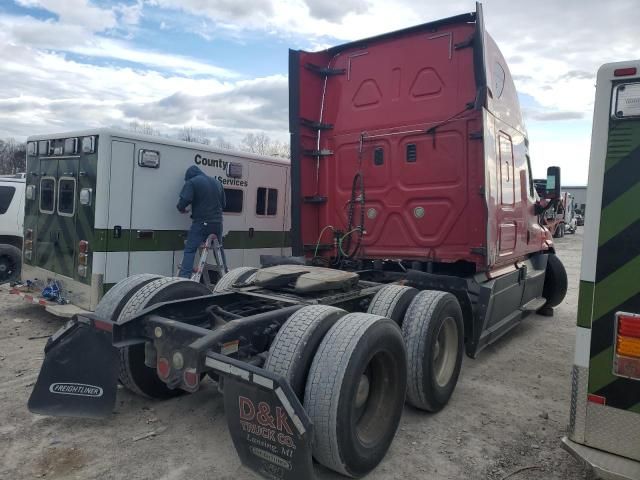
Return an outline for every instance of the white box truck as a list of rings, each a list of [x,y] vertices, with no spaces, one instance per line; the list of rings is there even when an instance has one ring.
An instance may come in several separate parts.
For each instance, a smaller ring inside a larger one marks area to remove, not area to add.
[[[229,268],[241,266],[258,266],[260,254],[290,255],[289,224],[289,160],[215,148],[204,145],[110,129],[96,129],[29,137],[27,145],[27,159],[22,282],[38,280],[33,287],[14,290],[33,302],[46,303],[36,296],[44,283],[56,280],[67,303],[91,311],[109,288],[128,276],[139,273],[174,275],[181,262],[186,234],[191,221],[188,215],[177,212],[176,205],[187,167],[195,164],[207,174],[220,180],[225,189],[227,204],[224,214],[223,242]]]
[[[640,60],[603,65],[598,71],[590,159],[586,218],[577,317],[575,357],[572,373],[572,390],[568,436],[562,440],[565,448],[589,467],[597,478],[612,480],[640,480],[640,210],[637,205],[640,200]]]

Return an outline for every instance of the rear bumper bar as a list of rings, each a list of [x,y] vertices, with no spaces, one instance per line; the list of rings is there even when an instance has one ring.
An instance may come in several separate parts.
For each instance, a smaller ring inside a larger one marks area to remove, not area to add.
[[[562,437],[562,445],[564,449],[590,469],[596,477],[605,480],[635,480],[640,479],[640,462],[635,461],[574,442],[566,437]]]

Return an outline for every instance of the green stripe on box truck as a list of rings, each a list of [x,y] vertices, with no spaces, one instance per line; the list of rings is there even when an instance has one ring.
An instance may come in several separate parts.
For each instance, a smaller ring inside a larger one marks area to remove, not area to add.
[[[185,241],[187,237],[187,231],[171,230],[166,231],[158,230],[153,230],[153,236],[148,238],[139,238],[138,230],[134,229],[130,230],[123,229],[120,234],[120,238],[113,238],[113,230],[97,229],[94,235],[94,244],[91,248],[95,252],[178,251],[183,250]],[[247,231],[230,231],[224,238],[224,248],[229,249],[251,249],[274,248],[285,248],[291,246],[290,233],[281,231],[255,231],[251,234]]]
[[[602,210],[599,239],[598,244],[602,245],[614,237],[640,218],[640,183],[636,183],[635,186],[621,195],[607,207]]]
[[[633,259],[597,284],[596,283],[594,298],[593,318],[599,318],[639,292],[640,292],[640,256],[633,258]]]
[[[591,317],[593,305],[594,287],[594,282],[580,281],[579,288],[578,313],[577,314],[577,326],[585,328],[591,328]]]
[[[617,122],[614,126],[609,129],[609,135],[607,147],[607,154],[605,164],[605,169],[608,170],[614,166],[634,149],[640,146],[640,122],[631,121],[623,123]]]
[[[589,386],[588,390],[592,393],[597,391],[619,378],[613,375],[612,370],[613,346],[611,347],[595,356],[590,358],[589,375]]]

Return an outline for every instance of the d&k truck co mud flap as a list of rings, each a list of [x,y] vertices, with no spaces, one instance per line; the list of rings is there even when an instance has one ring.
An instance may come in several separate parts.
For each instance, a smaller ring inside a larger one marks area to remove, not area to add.
[[[28,402],[28,409],[34,413],[57,416],[90,417],[103,417],[112,414],[116,396],[118,373],[118,351],[112,344],[112,335],[110,331],[97,329],[86,319],[89,324],[79,321],[75,318],[51,337],[45,348],[45,357],[39,375]]]
[[[313,479],[312,449],[313,427],[312,423],[300,402],[287,382],[280,376],[256,367],[216,353],[207,353],[206,365],[224,377],[224,394],[225,414],[234,445],[243,464],[265,478],[281,480]]]

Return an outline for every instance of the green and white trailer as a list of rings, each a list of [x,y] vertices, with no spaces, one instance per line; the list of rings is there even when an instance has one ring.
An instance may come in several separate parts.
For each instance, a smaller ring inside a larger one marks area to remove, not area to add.
[[[563,440],[564,447],[587,464],[597,478],[640,480],[640,131],[640,61],[605,64],[598,71],[591,149],[585,229],[580,282],[575,357],[573,370],[569,433]]]
[[[227,204],[224,214],[223,242],[229,268],[244,266],[259,266],[260,254],[290,255],[289,160],[215,148],[205,145],[109,129],[96,129],[57,134],[33,136],[28,139],[22,280],[57,281],[68,303],[86,310],[93,310],[105,292],[122,279],[138,273],[149,273],[170,276],[175,274],[181,261],[190,217],[178,212],[176,206],[187,167],[197,165],[208,175],[218,178],[225,188]]]

